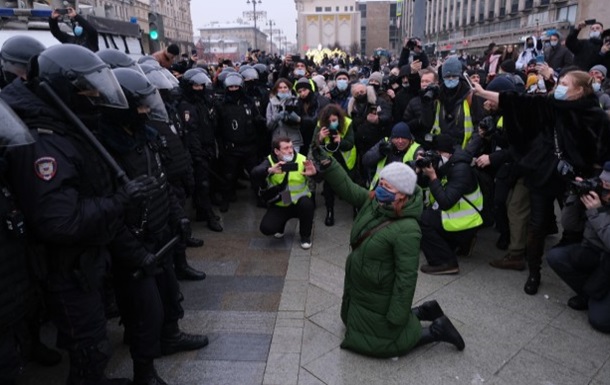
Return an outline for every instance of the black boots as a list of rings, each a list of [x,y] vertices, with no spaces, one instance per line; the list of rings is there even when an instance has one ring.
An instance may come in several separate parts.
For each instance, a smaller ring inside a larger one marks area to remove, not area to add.
[[[204,244],[204,240],[198,238],[192,237],[188,238],[185,243],[187,247],[195,248],[202,247]]]
[[[208,345],[209,341],[207,335],[198,335],[183,333],[179,328],[177,322],[173,322],[163,326],[161,340],[161,352],[164,356],[173,354],[182,351],[188,351],[200,349]]]
[[[205,272],[199,271],[193,268],[187,263],[186,259],[186,255],[183,253],[176,253],[174,257],[175,274],[178,280],[190,280],[195,281],[202,280],[206,278]]]
[[[222,232],[223,228],[219,221],[220,217],[214,213],[215,212],[211,209],[207,210],[196,210],[196,221],[207,222],[208,228],[213,231],[218,232]]]
[[[537,272],[530,272],[530,273],[526,282],[524,286],[524,290],[526,294],[531,295],[535,295],[538,291],[538,289],[540,285],[541,276],[539,271]]]
[[[447,342],[453,344],[460,352],[466,347],[463,339],[457,330],[448,318],[443,315],[432,322],[429,327],[422,329],[422,333],[417,345],[418,346],[424,345],[433,342]]]
[[[332,207],[327,207],[327,212],[325,220],[325,225],[328,226],[333,226],[335,222],[334,215],[334,208]]]
[[[108,341],[102,341],[95,345],[89,346],[79,350],[69,350],[69,356],[70,362],[68,378],[66,382],[67,385],[79,385],[83,384],[100,385],[127,385],[132,383],[129,379],[110,379],[105,376],[104,371],[110,356],[110,346]]]
[[[424,303],[417,307],[411,309],[413,314],[421,321],[433,321],[440,317],[444,315],[444,313],[440,306],[436,300],[431,300]]]
[[[133,364],[133,368],[134,376],[133,385],[168,385],[164,380],[160,378],[154,366],[154,363],[152,359],[148,360],[134,360]]]

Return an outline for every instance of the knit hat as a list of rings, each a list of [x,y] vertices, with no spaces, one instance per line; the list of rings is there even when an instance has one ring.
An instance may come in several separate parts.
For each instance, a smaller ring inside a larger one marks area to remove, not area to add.
[[[347,70],[345,69],[340,69],[335,73],[334,78],[336,79],[341,75],[343,75],[347,77],[349,80],[349,74]]]
[[[391,133],[391,137],[394,138],[398,138],[413,139],[410,129],[407,123],[403,122],[399,122],[393,126]]]
[[[369,77],[369,83],[372,82],[376,82],[376,83],[381,85],[383,81],[383,74],[380,72],[373,72]]]
[[[167,47],[167,52],[171,54],[176,56],[179,55],[180,51],[179,47],[176,44],[172,44]]]
[[[457,57],[452,57],[448,59],[447,59],[444,64],[443,64],[441,69],[442,75],[443,77],[452,76],[460,76],[462,72],[462,64]]]
[[[501,92],[502,91],[516,91],[515,85],[513,81],[508,77],[512,75],[501,75],[494,78],[488,85],[486,89],[489,91]]]
[[[326,86],[326,82],[324,76],[322,75],[317,75],[313,77],[312,78],[312,79],[316,84],[317,89],[321,90],[322,89]]]
[[[452,137],[446,134],[440,134],[434,138],[433,147],[434,150],[448,153],[453,154],[455,150],[455,145],[454,141]]]
[[[411,67],[408,65],[402,65],[404,66],[400,67],[400,71],[398,75],[399,79],[400,78],[407,76],[411,74]]]
[[[384,167],[379,174],[380,179],[383,179],[390,184],[400,192],[407,195],[412,195],[415,189],[417,177],[412,168],[401,162],[392,162]]]
[[[603,65],[594,65],[589,71],[589,72],[594,71],[598,71],[602,73],[605,78],[607,75],[607,68]]]
[[[602,181],[604,181],[608,183],[610,183],[610,161],[606,161],[604,164],[603,170],[599,177]]]
[[[306,88],[310,90],[311,91],[313,91],[312,86],[309,79],[305,77],[301,77],[297,82],[295,86],[295,90],[297,91],[302,88]]]
[[[511,60],[513,59],[509,59],[504,61],[500,64],[500,67],[504,72],[514,74],[516,70],[516,66],[515,61]]]

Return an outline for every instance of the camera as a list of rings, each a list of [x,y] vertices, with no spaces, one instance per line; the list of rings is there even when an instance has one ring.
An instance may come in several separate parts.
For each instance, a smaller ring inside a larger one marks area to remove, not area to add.
[[[406,48],[410,49],[408,50],[413,50],[417,45],[417,40],[414,38],[410,38],[406,44]]]
[[[577,180],[570,181],[569,189],[571,193],[575,194],[580,196],[585,195],[592,191],[596,192],[600,197],[603,191],[603,187],[599,178],[592,178],[579,181],[575,181]]]
[[[425,151],[421,158],[415,160],[415,166],[421,169],[426,168],[432,166],[432,167],[436,167],[441,159],[441,157],[437,152],[432,150],[427,150],[429,151]]]
[[[440,88],[436,85],[432,84],[427,87],[424,91],[423,96],[422,94],[422,99],[428,101],[434,100],[439,97],[438,96],[440,91]]]
[[[497,129],[492,116],[487,116],[480,121],[478,125],[479,129],[483,131],[483,135],[481,136],[488,138],[492,136],[496,133]]]

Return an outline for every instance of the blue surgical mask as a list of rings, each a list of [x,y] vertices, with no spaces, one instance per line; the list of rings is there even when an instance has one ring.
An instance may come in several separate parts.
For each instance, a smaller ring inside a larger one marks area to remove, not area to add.
[[[558,45],[558,41],[550,41],[550,45],[553,47],[557,46]]]
[[[389,191],[383,187],[378,185],[375,189],[375,195],[378,202],[383,203],[391,203],[395,201],[395,194]]]
[[[599,92],[601,89],[601,84],[596,82],[595,81],[592,85],[592,87],[594,91],[595,92]]]
[[[447,88],[452,89],[457,87],[459,83],[459,79],[443,79],[444,83],[444,84]]]
[[[77,36],[81,36],[83,32],[83,27],[81,26],[75,26],[74,31],[74,35]]]
[[[341,80],[337,80],[336,84],[338,89],[341,91],[345,91],[347,89],[348,85],[348,81],[343,79],[339,79]]]
[[[332,121],[331,123],[330,121],[329,128],[332,130],[337,130],[339,126],[339,122],[337,121]]]
[[[368,79],[364,78],[362,79],[360,79],[360,83],[366,85],[368,85]]]
[[[283,100],[291,96],[291,92],[279,92],[278,91],[277,96],[280,100]]]
[[[295,75],[300,77],[305,76],[306,72],[304,69],[295,69],[294,72]]]
[[[568,87],[563,85],[558,85],[555,90],[554,93],[554,98],[558,100],[566,100],[567,96]]]

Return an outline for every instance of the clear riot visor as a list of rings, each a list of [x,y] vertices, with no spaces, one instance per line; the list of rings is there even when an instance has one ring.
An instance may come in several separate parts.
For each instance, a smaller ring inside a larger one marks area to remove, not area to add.
[[[78,93],[87,97],[93,105],[106,107],[127,109],[129,106],[126,98],[115,76],[108,67],[102,67],[88,73],[78,73],[76,79],[71,82],[80,92]]]
[[[138,108],[139,111],[142,107],[142,112],[146,112],[149,119],[168,123],[169,119],[164,103],[159,93],[155,88],[154,92],[146,94],[141,94],[139,99]]]
[[[158,89],[172,90],[176,86],[159,70],[152,70],[145,74],[149,82]]]
[[[198,73],[191,78],[190,81],[196,84],[198,84],[206,86],[210,83],[212,83],[212,82],[208,76],[203,73]]]
[[[179,86],[179,82],[177,78],[168,70],[165,68],[161,68],[160,70],[170,82],[171,83],[172,83],[174,88]]]
[[[142,74],[144,74],[144,73],[140,66],[137,62],[134,61],[133,63],[126,67],[125,68],[131,69],[136,71]]]
[[[35,141],[26,125],[23,122],[4,101],[0,100],[0,148],[5,147],[13,147],[25,145],[33,143]]]

